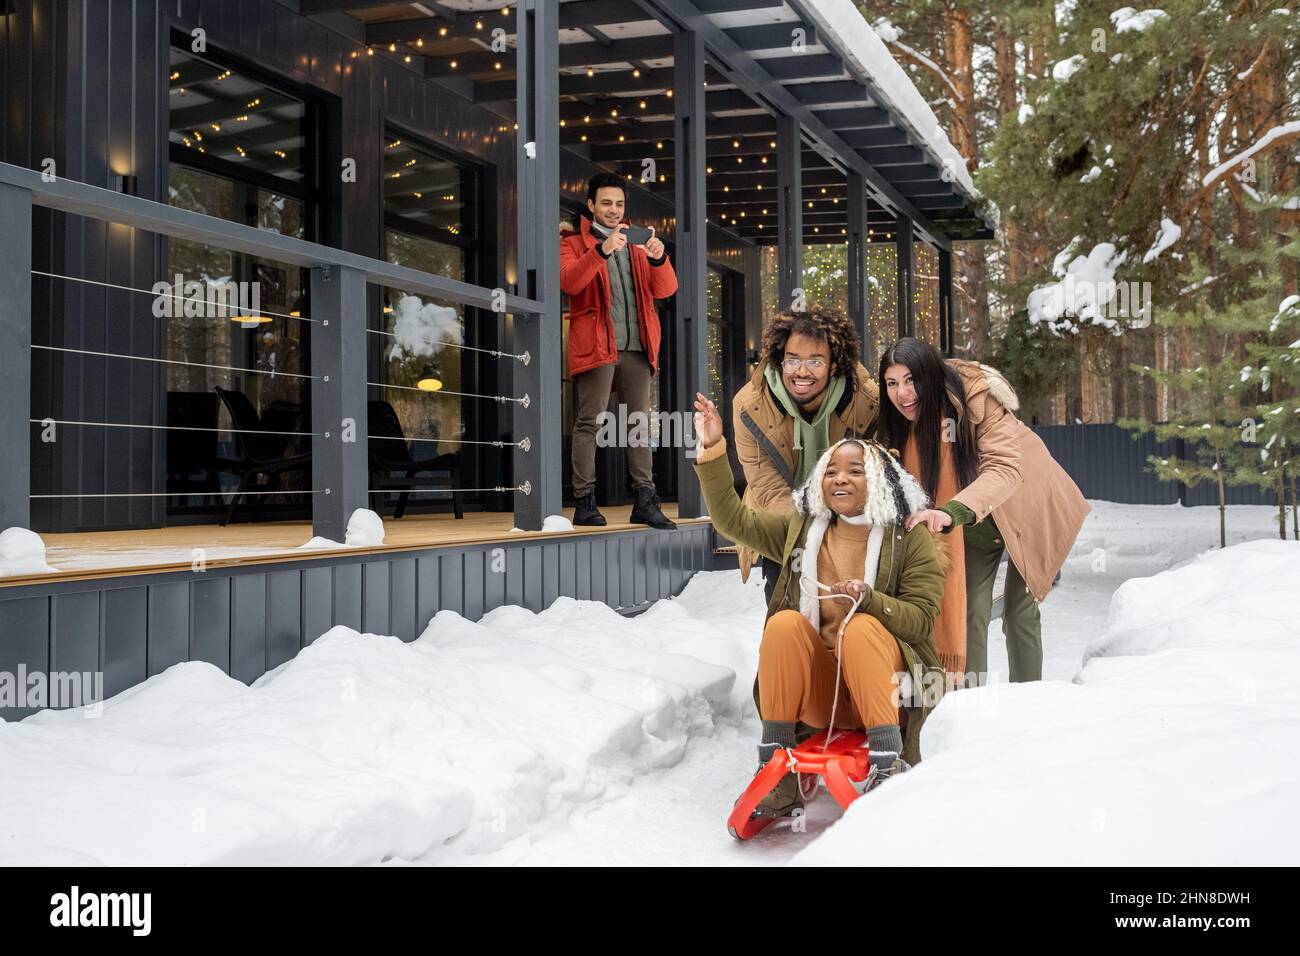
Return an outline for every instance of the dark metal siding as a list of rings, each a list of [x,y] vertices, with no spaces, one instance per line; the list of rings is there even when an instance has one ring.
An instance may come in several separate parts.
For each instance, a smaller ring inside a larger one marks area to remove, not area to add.
[[[1035,429],[1052,455],[1070,475],[1086,498],[1124,503],[1153,504],[1218,505],[1218,494],[1216,486],[1205,484],[1189,489],[1177,482],[1160,481],[1148,471],[1149,456],[1186,458],[1195,454],[1189,443],[1181,441],[1158,441],[1150,434],[1137,435],[1115,424],[1039,425]],[[1228,504],[1275,505],[1271,495],[1251,487],[1228,487],[1226,497]]]
[[[713,545],[712,527],[694,524],[669,531],[630,531],[520,544],[495,543],[363,556],[329,556],[285,564],[267,564],[15,586],[0,589],[0,672],[16,674],[21,663],[28,673],[56,671],[103,672],[105,695],[114,695],[183,660],[206,661],[247,684],[291,657],[335,624],[414,641],[440,609],[452,609],[473,620],[506,603],[541,611],[559,596],[600,600],[618,609],[632,608],[680,593],[694,571],[708,569]],[[0,718],[21,719],[29,711],[0,708]]]

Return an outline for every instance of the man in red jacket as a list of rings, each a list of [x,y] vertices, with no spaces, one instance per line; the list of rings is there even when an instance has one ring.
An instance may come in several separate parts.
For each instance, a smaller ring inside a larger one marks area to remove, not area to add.
[[[570,298],[569,365],[575,382],[577,411],[572,448],[573,488],[577,500],[574,525],[606,525],[606,520],[595,504],[595,465],[597,418],[607,408],[610,392],[616,389],[629,420],[628,462],[636,497],[630,521],[660,528],[676,527],[663,513],[654,484],[648,422],[651,378],[657,373],[661,326],[653,300],[669,297],[677,291],[677,281],[661,240],[654,235],[643,245],[630,245],[626,237],[624,180],[608,172],[591,178],[588,190],[588,216],[581,217],[578,230],[569,229],[560,240],[560,286]]]

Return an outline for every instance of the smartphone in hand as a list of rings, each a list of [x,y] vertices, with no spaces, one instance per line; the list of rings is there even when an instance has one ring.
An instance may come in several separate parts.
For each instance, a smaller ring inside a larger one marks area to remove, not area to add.
[[[644,245],[651,238],[653,234],[651,229],[647,227],[628,225],[624,231],[629,245]]]

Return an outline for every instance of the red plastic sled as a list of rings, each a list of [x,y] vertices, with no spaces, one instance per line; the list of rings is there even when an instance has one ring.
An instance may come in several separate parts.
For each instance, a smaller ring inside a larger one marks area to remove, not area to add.
[[[866,780],[869,768],[869,751],[866,734],[856,731],[837,731],[829,746],[826,742],[827,732],[820,733],[792,749],[779,750],[755,777],[736,802],[728,819],[728,828],[732,836],[739,840],[748,840],[782,817],[754,817],[753,813],[762,799],[774,788],[787,771],[799,774],[800,791],[806,802],[815,792],[818,776],[823,777],[829,790],[841,807],[846,808],[861,795],[852,783]]]

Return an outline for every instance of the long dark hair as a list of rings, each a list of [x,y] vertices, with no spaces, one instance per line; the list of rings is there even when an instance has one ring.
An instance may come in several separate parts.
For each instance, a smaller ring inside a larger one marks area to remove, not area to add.
[[[940,442],[944,440],[944,420],[949,419],[955,423],[954,464],[959,489],[968,486],[978,476],[978,455],[973,430],[966,413],[966,391],[960,374],[943,360],[943,356],[932,345],[907,336],[890,345],[881,357],[878,376],[880,411],[877,421],[877,435],[882,444],[902,454],[911,430],[915,430],[921,467],[920,484],[933,501],[937,495],[940,466]],[[918,413],[914,423],[907,420],[888,397],[886,370],[895,365],[905,366],[911,374],[918,398]]]

